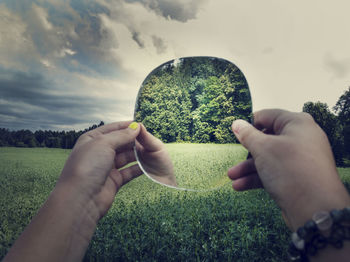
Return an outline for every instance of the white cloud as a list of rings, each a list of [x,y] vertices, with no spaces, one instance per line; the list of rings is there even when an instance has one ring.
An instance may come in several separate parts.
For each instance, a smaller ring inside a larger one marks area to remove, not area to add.
[[[158,14],[162,16],[167,19],[172,19],[183,22],[187,22],[188,20],[195,19],[199,10],[207,1],[205,0],[126,0],[131,3],[136,2],[141,3],[150,10],[154,11]]]
[[[41,59],[40,62],[45,66],[48,68],[54,68],[54,66],[46,59]]]
[[[42,26],[45,30],[52,30],[53,28],[52,24],[48,21],[48,16],[47,11],[43,8],[34,4],[32,4],[32,8],[35,15],[37,16],[38,20]]]
[[[66,57],[64,56],[69,55],[71,56],[77,53],[75,52],[77,51],[74,51],[68,48],[65,48],[61,49],[61,50],[58,55],[58,57]]]
[[[20,16],[10,11],[4,4],[0,4],[0,65],[7,68],[14,68],[25,71],[28,69],[26,62],[38,57],[38,53],[30,35],[26,33],[27,26],[21,18]]]
[[[128,75],[133,75],[128,79],[138,79],[139,86],[148,73],[154,68],[165,61],[172,59],[175,56],[170,46],[166,52],[158,55],[156,47],[153,44],[153,36],[158,33],[155,29],[149,31],[149,27],[155,23],[159,24],[166,23],[174,23],[157,15],[149,10],[138,4],[124,4],[122,8],[111,9],[112,12],[110,17],[106,15],[100,15],[103,26],[109,30],[110,36],[118,40],[118,47],[111,50],[115,60],[119,62],[120,67],[125,71],[128,71]],[[144,48],[140,48],[140,46],[133,38],[133,32],[141,32],[139,37],[142,37]],[[121,21],[119,14],[122,10],[124,14],[130,14],[130,19],[127,21]]]

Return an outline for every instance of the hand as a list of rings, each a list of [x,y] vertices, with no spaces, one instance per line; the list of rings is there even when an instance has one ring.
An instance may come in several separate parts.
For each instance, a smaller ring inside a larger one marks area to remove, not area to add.
[[[293,113],[281,110],[263,110],[254,114],[254,127],[243,120],[236,120],[232,126],[233,131],[243,146],[251,152],[252,158],[245,161],[230,169],[227,174],[233,181],[233,188],[239,191],[255,188],[264,187],[281,208],[287,224],[291,229],[295,230],[309,220],[315,212],[322,210],[340,209],[350,204],[350,199],[338,175],[330,146],[326,135],[314,121],[310,115],[305,113]]]
[[[141,129],[139,134],[137,138],[136,145],[138,156],[142,166],[147,173],[150,177],[159,182],[163,184],[177,187],[176,179],[174,175],[174,170],[173,165],[168,152],[165,147],[162,141],[150,134],[141,123]]]
[[[57,185],[65,184],[74,185],[75,189],[80,191],[81,195],[87,202],[92,202],[98,213],[99,220],[109,209],[112,204],[117,191],[125,184],[134,178],[142,174],[142,172],[137,164],[124,169],[118,170],[127,164],[136,161],[133,149],[136,137],[140,131],[140,127],[135,122],[136,129],[128,127],[130,122],[120,122],[102,126],[84,134],[79,138],[73,150],[66,163]]]
[[[120,170],[120,168],[135,160],[133,149],[136,138],[140,131],[140,127],[135,123],[129,126],[130,122],[120,122],[102,126],[86,133],[79,138],[70,155],[65,165],[61,175],[54,189],[45,203],[15,243],[3,261],[81,261],[92,237],[98,221],[109,209],[119,188],[132,179],[142,174],[137,164]]]

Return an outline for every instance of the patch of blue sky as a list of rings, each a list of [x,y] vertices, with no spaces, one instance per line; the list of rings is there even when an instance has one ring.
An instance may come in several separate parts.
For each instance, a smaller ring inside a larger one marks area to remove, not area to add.
[[[102,13],[109,15],[110,15],[110,12],[107,7],[101,5],[94,1],[84,0],[71,0],[70,3],[71,7],[83,18],[88,18],[94,15]]]
[[[86,53],[79,50],[75,55],[63,58],[60,63],[63,65],[60,65],[66,69],[66,70],[71,72],[75,72],[92,77],[99,77],[101,76],[113,79],[117,77],[123,77],[123,75],[118,68],[118,66],[115,62],[105,61],[98,61],[93,57]],[[71,61],[73,60],[79,61],[77,64]]]

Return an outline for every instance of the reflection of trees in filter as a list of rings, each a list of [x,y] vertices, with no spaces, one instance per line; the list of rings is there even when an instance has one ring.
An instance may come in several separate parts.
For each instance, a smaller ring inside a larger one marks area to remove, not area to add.
[[[224,143],[237,142],[230,129],[233,120],[240,118],[249,120],[251,113],[251,99],[247,83],[242,73],[237,67],[225,60],[205,57],[183,58],[180,63],[176,65],[168,63],[156,69],[144,82],[138,100],[138,106],[136,110],[135,119],[142,122],[151,133],[165,142]]]

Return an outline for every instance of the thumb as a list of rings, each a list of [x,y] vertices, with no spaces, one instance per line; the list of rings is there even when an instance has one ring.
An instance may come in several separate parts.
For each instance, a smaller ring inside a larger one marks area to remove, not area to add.
[[[150,133],[147,130],[143,124],[140,124],[140,128],[141,128],[140,132],[137,138],[137,141],[148,151],[154,152],[158,151],[162,149],[163,145],[162,141],[155,137]]]
[[[264,142],[266,135],[257,129],[249,123],[247,121],[239,119],[239,120],[234,121],[232,125],[232,130],[237,138],[240,142],[248,151],[252,153],[253,156],[256,155],[261,148],[261,146]]]

